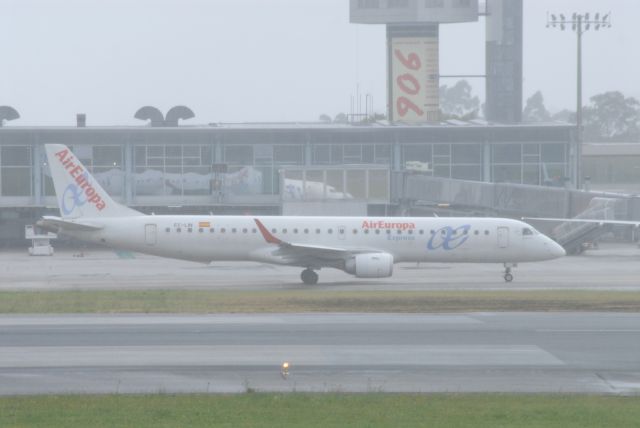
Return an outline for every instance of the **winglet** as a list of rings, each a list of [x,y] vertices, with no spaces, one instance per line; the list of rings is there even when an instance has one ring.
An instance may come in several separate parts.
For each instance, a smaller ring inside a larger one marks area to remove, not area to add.
[[[258,219],[254,219],[255,222],[264,238],[267,243],[281,245],[285,243],[281,240],[272,235],[267,229]]]

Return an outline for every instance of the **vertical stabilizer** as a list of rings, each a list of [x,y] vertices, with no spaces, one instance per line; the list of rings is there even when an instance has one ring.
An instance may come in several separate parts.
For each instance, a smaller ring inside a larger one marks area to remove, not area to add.
[[[58,203],[62,218],[72,219],[86,217],[92,218],[105,217],[140,216],[142,213],[116,203],[75,156],[67,146],[55,144],[48,144],[45,148]]]

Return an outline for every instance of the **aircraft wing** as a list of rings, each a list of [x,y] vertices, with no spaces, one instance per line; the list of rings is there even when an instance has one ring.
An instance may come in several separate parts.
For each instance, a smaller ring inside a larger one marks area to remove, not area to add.
[[[378,253],[382,251],[371,249],[350,249],[324,246],[292,243],[284,241],[272,235],[264,225],[258,219],[254,219],[257,226],[267,243],[279,246],[271,255],[279,258],[286,263],[298,265],[314,265],[334,262],[346,259],[355,254]]]
[[[523,220],[547,221],[550,222],[559,222],[582,223],[589,223],[603,225],[630,225],[640,227],[640,221],[609,220],[603,219],[580,219],[572,218],[574,219],[562,218],[539,218],[523,217]]]
[[[95,225],[84,222],[80,222],[72,220],[63,219],[58,217],[45,216],[37,222],[37,226],[41,227],[46,230],[59,231],[59,230],[76,231],[94,231],[102,229],[102,226]]]

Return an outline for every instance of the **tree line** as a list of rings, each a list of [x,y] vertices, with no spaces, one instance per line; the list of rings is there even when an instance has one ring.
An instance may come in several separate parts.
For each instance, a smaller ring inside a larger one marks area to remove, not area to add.
[[[610,91],[590,97],[588,104],[583,107],[583,140],[589,142],[640,142],[640,102],[634,97],[628,97],[619,91]],[[472,92],[472,86],[465,80],[460,80],[452,86],[443,85],[439,87],[440,100],[441,120],[457,119],[462,120],[471,120],[484,116],[484,105]],[[530,123],[559,122],[576,123],[576,112],[567,109],[552,113],[546,108],[542,91],[537,91],[530,97],[526,101],[522,116],[523,122]],[[341,113],[332,119],[329,115],[321,115],[320,120],[327,123],[347,123],[349,120],[347,114]],[[358,122],[373,122],[386,119],[384,114],[375,114],[370,117],[364,118],[358,118]]]

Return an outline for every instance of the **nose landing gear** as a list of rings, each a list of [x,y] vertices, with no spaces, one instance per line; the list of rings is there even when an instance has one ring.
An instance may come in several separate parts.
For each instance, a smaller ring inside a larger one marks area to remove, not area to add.
[[[514,277],[512,273],[512,268],[517,267],[517,264],[504,263],[505,270],[504,275],[503,277],[505,281],[505,282],[509,283],[513,281]]]
[[[301,272],[301,279],[305,285],[314,285],[318,283],[319,276],[318,275],[314,270],[308,268]]]

